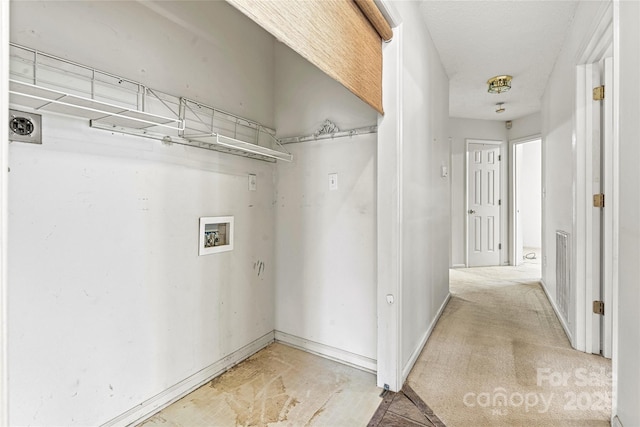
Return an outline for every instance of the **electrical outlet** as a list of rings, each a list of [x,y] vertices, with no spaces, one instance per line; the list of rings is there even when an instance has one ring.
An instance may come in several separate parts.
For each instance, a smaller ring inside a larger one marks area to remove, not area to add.
[[[254,174],[249,174],[248,177],[248,187],[249,191],[256,191],[257,189],[257,176]]]

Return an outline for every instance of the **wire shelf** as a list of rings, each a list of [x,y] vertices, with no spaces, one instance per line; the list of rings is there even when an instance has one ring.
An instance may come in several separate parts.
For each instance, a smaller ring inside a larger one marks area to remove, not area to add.
[[[292,161],[292,155],[286,151],[275,137],[275,131],[260,124],[183,97],[178,97],[154,90],[136,82],[22,46],[10,44],[10,104],[42,112],[50,112],[89,119],[91,127],[151,138],[167,142],[180,144],[268,161]]]

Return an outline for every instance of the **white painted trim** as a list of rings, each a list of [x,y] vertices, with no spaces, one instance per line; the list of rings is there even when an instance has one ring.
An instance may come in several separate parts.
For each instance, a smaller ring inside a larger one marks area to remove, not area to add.
[[[613,309],[613,293],[612,284],[614,280],[613,267],[615,262],[614,253],[614,236],[616,232],[616,219],[617,211],[614,207],[618,201],[618,196],[615,189],[616,179],[619,176],[614,154],[617,153],[617,145],[614,140],[613,129],[613,104],[615,100],[612,89],[603,102],[602,109],[604,113],[603,128],[603,144],[601,156],[603,167],[603,172],[601,190],[605,195],[609,194],[609,202],[608,207],[605,200],[605,208],[602,212],[602,270],[601,275],[603,282],[603,294],[599,296],[605,303],[605,315],[602,320],[602,328],[601,332],[603,345],[601,349],[602,355],[607,358],[612,358],[612,338],[613,330],[612,325],[613,317],[610,313],[617,313],[617,310]],[[606,87],[613,88],[613,64],[611,58],[606,58],[604,62],[604,78],[602,82]],[[609,305],[609,310],[606,310],[606,305]]]
[[[617,415],[618,409],[618,386],[619,352],[618,348],[619,342],[619,248],[619,220],[620,216],[619,205],[620,198],[619,149],[619,129],[620,71],[620,33],[619,29],[620,5],[618,0],[613,0],[613,96],[614,100],[613,107],[613,168],[614,172],[612,213],[613,219],[613,251],[612,280],[611,286],[613,314],[612,325],[612,376],[613,384],[611,409],[613,418],[612,425],[622,427],[622,423]]]
[[[590,96],[592,88],[600,82],[595,80],[597,73],[594,69],[594,64],[586,64],[584,95],[586,93],[585,106],[585,136],[584,143],[585,157],[584,178],[585,190],[581,198],[582,204],[577,204],[577,210],[585,215],[584,250],[584,281],[585,289],[584,296],[585,300],[578,303],[585,309],[585,351],[589,353],[599,353],[599,340],[594,340],[594,313],[589,308],[589,300],[593,301],[594,293],[599,276],[599,268],[597,276],[594,271],[595,265],[594,253],[599,250],[599,238],[595,242],[594,224],[599,224],[599,211],[597,215],[591,201],[591,196],[597,192],[594,186],[594,171],[592,167],[594,160],[594,153],[593,149],[594,141],[594,131],[592,127],[596,122],[594,118],[595,111],[600,115],[599,110]],[[598,122],[597,130],[601,129]]]
[[[586,97],[584,89],[586,85],[586,65],[579,65],[576,70],[575,130],[572,141],[574,166],[573,168],[574,198],[572,225],[572,235],[571,288],[575,290],[575,298],[573,322],[575,326],[575,335],[574,348],[581,351],[586,351],[586,324],[585,320],[586,304],[586,262],[585,258],[586,238],[586,214],[584,210],[586,189],[586,150],[583,143],[578,145],[577,141],[586,141]]]
[[[556,316],[560,323],[571,345],[575,347],[574,344],[573,337],[569,328],[565,320],[561,314],[554,300],[551,298],[544,280],[540,280],[541,286],[546,296],[548,301],[552,307]]]
[[[469,138],[465,138],[464,170],[464,176],[463,180],[464,192],[464,210],[463,214],[465,219],[464,222],[464,247],[465,267],[469,267],[469,240],[468,232],[469,228],[468,221],[468,201],[469,195],[468,180],[469,158],[469,144],[472,143],[492,145],[499,145],[501,155],[505,163],[500,165],[500,197],[504,203],[500,210],[500,242],[503,243],[503,225],[505,209],[509,202],[508,193],[502,198],[504,168],[508,166],[508,162],[507,157],[504,152],[505,150],[505,141],[501,140],[488,140]],[[503,256],[509,248],[502,248],[505,252],[501,252],[499,256],[499,260],[497,265],[503,265]]]
[[[397,180],[396,215],[394,229],[396,234],[395,255],[395,260],[397,272],[395,323],[395,333],[397,337],[395,343],[395,360],[394,373],[395,387],[391,387],[391,391],[400,391],[404,383],[402,379],[402,370],[403,328],[402,324],[404,304],[403,292],[404,286],[403,266],[404,254],[403,256],[404,216],[404,165],[403,161],[404,155],[404,27],[399,25],[398,30],[399,39],[397,63],[397,77],[398,96],[397,115],[398,127],[397,142],[396,165]]]
[[[444,301],[441,305],[435,317],[430,324],[429,327],[422,337],[419,344],[413,352],[410,357],[407,363],[404,367],[402,373],[402,383],[404,384],[413,367],[425,346],[429,338],[446,307],[452,295],[448,293]]]
[[[7,314],[8,302],[7,297],[8,293],[7,274],[7,221],[8,201],[7,197],[8,169],[8,133],[9,85],[9,33],[10,17],[9,13],[10,1],[0,0],[0,118],[0,176],[0,426],[9,425],[8,384],[9,373],[7,360],[8,342]]]
[[[385,94],[383,105],[386,114],[378,117],[378,136],[377,199],[387,201],[377,205],[377,229],[378,241],[386,243],[377,247],[377,345],[377,385],[382,388],[387,384],[391,391],[398,391],[402,388],[401,373],[401,356],[402,266],[402,192],[403,186],[402,167],[403,131],[403,48],[403,25],[394,28],[394,38],[388,43],[383,44],[383,90]],[[395,302],[387,303],[387,295],[392,295]]]
[[[604,57],[608,48],[613,42],[613,2],[602,2],[600,9],[596,14],[591,26],[593,29],[592,33],[587,36],[583,42],[580,50],[579,48],[575,64],[585,64],[597,62]]]
[[[576,57],[576,91],[574,119],[574,174],[573,178],[574,186],[573,239],[572,288],[576,290],[575,313],[575,338],[574,347],[580,351],[593,352],[600,347],[595,335],[598,320],[591,312],[591,303],[594,292],[599,292],[599,283],[595,278],[592,268],[594,248],[592,244],[593,228],[594,221],[599,221],[598,215],[594,214],[591,201],[593,177],[592,168],[591,131],[589,124],[592,119],[591,100],[591,82],[594,74],[592,64],[598,62],[610,54],[612,45],[615,62],[614,27],[614,14],[615,2],[603,2],[591,26],[594,30],[585,37],[583,44]],[[607,198],[612,207],[612,215],[604,220],[613,222],[603,226],[613,231],[610,250],[603,248],[613,259],[604,262],[611,267],[610,279],[604,282],[605,293],[615,298],[617,273],[615,246],[618,240],[617,217],[617,177],[615,177],[611,196]],[[614,116],[613,157],[617,160],[617,111],[614,105]],[[613,89],[615,106],[617,81],[616,67],[614,63]],[[613,326],[611,339],[615,340],[615,326]],[[615,318],[615,309],[609,311]],[[614,162],[614,168],[618,165]]]
[[[360,355],[338,348],[334,347],[276,330],[275,333],[275,341],[337,362],[374,374],[377,372],[377,363],[375,359]]]
[[[464,267],[464,264],[453,264],[453,247],[452,240],[453,242],[452,231],[453,220],[454,204],[454,197],[450,196],[453,194],[453,180],[451,176],[451,172],[453,161],[453,155],[452,151],[453,143],[453,138],[448,136],[448,175],[447,179],[449,184],[449,203],[448,227],[449,233],[449,262],[450,268],[459,268]]]
[[[538,140],[542,140],[543,138],[541,133],[531,135],[511,140],[509,140],[509,143],[514,145],[519,144],[521,144],[529,142],[533,142]]]
[[[128,426],[136,425],[200,387],[207,382],[256,353],[270,344],[274,342],[274,332],[272,331],[221,359],[144,402],[115,418],[102,425],[102,427]]]

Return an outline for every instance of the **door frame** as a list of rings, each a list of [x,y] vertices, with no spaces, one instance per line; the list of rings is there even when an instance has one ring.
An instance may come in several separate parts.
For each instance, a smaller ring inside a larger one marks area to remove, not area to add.
[[[513,266],[517,265],[516,253],[517,251],[517,191],[516,178],[517,178],[516,146],[540,140],[541,142],[541,150],[544,142],[542,135],[540,133],[512,140],[510,140],[508,145],[509,151],[508,179],[509,181],[509,215],[508,219],[509,227],[509,263]],[[544,222],[544,214],[542,218]],[[541,206],[542,208],[542,199]]]
[[[377,229],[378,241],[388,242],[383,245],[378,244],[377,251],[377,374],[376,383],[379,388],[388,388],[395,392],[400,390],[403,386],[401,353],[402,345],[402,313],[403,309],[402,288],[402,200],[403,176],[402,172],[403,128],[403,87],[402,74],[403,52],[401,46],[404,38],[403,25],[397,22],[393,29],[393,39],[388,43],[383,43],[383,88],[385,92],[384,107],[387,114],[378,116],[378,137],[377,200],[389,200],[390,203],[377,203]]]
[[[0,109],[2,116],[0,123],[0,425],[9,425],[8,408],[8,373],[7,354],[8,344],[7,333],[8,329],[7,324],[8,319],[7,310],[8,306],[7,301],[8,288],[7,283],[7,214],[8,210],[7,191],[8,169],[8,125],[9,95],[9,1],[0,1]]]
[[[611,56],[613,47],[613,3],[605,3],[598,15],[601,19],[596,24],[592,33],[576,57],[576,71],[575,130],[574,158],[575,163],[573,180],[575,184],[574,203],[574,218],[572,227],[574,252],[573,263],[574,271],[572,287],[576,290],[574,348],[591,354],[593,348],[592,295],[595,286],[591,271],[593,230],[591,226],[593,221],[592,191],[593,171],[591,148],[583,142],[591,140],[589,123],[591,112],[589,107],[591,100],[591,65]],[[606,271],[602,274],[605,298],[609,297],[609,309],[605,308],[605,313],[610,316],[611,320],[615,319],[616,307],[615,295],[617,288],[617,256],[615,252],[618,240],[618,209],[619,189],[618,178],[614,172],[617,168],[618,148],[617,133],[615,129],[618,118],[617,108],[613,105],[613,113],[612,164],[606,165],[603,175],[607,183],[609,195],[605,195],[605,208],[611,213],[604,216],[602,227],[612,236],[601,243],[603,264]],[[616,343],[617,325],[613,321],[610,340]],[[617,87],[617,79],[614,69],[613,78],[613,88]],[[615,90],[607,92],[613,95],[613,103],[617,102]]]
[[[469,228],[468,206],[469,190],[468,186],[469,168],[469,144],[477,144],[496,145],[500,147],[500,154],[501,158],[500,163],[500,199],[502,203],[500,207],[500,243],[504,243],[505,209],[508,204],[508,194],[504,187],[506,181],[503,177],[505,171],[505,167],[508,162],[505,155],[505,141],[501,140],[487,140],[483,139],[465,138],[464,175],[464,219],[464,255],[465,267],[469,268],[469,238],[468,234]],[[505,264],[504,257],[504,253],[507,253],[506,248],[503,247],[500,251],[499,258],[499,265],[508,264],[508,260]]]

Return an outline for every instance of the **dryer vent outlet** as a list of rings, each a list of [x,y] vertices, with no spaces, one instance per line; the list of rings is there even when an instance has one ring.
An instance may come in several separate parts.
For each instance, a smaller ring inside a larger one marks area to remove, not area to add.
[[[41,115],[14,110],[9,110],[9,141],[32,143],[35,144],[42,144],[41,119]]]

